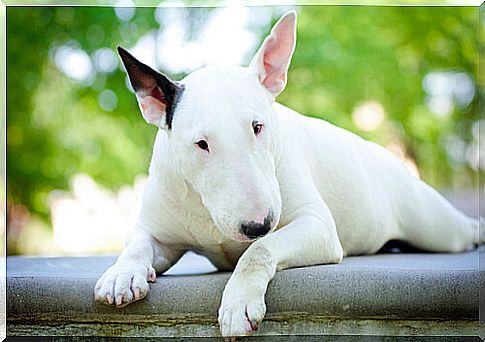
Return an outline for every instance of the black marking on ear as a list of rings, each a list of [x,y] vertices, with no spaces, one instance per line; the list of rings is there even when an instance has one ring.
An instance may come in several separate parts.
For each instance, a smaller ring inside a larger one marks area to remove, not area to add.
[[[172,123],[174,110],[185,88],[177,82],[173,81],[166,76],[156,71],[139,61],[126,50],[119,45],[117,49],[123,63],[128,74],[131,84],[137,95],[141,97],[148,96],[153,96],[163,103],[166,107],[165,119],[168,129],[172,129]]]
[[[185,89],[185,85],[176,82],[176,88],[175,90],[173,99],[172,104],[169,109],[168,107],[166,113],[166,123],[168,128],[171,129],[172,127],[172,123],[174,111],[180,100]]]

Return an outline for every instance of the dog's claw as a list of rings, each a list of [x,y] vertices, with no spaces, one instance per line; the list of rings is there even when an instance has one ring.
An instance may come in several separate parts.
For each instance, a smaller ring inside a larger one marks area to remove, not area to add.
[[[148,272],[148,274],[147,281],[152,282],[156,282],[156,272],[154,268],[152,267],[151,266]]]
[[[259,327],[259,322],[258,322],[255,320],[251,320],[249,321],[251,326],[251,327],[253,331],[257,331]]]
[[[137,287],[134,291],[134,296],[135,300],[139,300],[140,298],[140,289],[138,288]]]

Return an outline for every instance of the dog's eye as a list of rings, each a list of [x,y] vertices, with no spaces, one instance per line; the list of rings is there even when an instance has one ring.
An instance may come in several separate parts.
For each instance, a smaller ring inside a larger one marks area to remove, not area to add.
[[[209,148],[208,143],[204,140],[200,140],[195,143],[195,145],[196,145],[201,149],[206,151],[209,152]]]
[[[256,122],[258,121],[253,121],[253,126],[252,124],[254,133],[256,135],[260,134],[263,128],[263,124],[261,123]]]

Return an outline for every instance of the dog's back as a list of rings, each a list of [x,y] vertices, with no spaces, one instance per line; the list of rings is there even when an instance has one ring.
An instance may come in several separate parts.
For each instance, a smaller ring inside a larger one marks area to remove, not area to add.
[[[403,240],[419,248],[432,251],[459,252],[467,249],[470,245],[480,243],[477,220],[471,219],[456,209],[435,190],[420,180],[412,176],[398,158],[382,146],[365,140],[350,132],[322,120],[305,117],[279,104],[275,104],[286,148],[292,149],[293,154],[300,153],[302,158],[311,171],[315,185],[330,209],[335,220],[340,240],[346,255],[375,253],[388,241],[392,239]]]

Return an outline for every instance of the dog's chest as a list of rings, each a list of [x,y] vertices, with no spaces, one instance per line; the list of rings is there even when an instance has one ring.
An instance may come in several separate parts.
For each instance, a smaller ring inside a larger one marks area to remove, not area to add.
[[[234,241],[224,236],[215,224],[207,210],[201,206],[200,200],[191,196],[186,196],[183,200],[175,201],[166,201],[166,207],[171,214],[164,218],[172,217],[171,224],[165,225],[163,231],[157,233],[171,236],[177,238],[171,240],[173,244],[188,250],[192,250],[198,254],[208,257],[214,264],[217,268],[226,270],[233,269],[242,253],[243,253],[251,243]]]
[[[207,257],[219,270],[233,270],[243,252],[245,251],[249,244],[244,245],[240,243],[236,244],[228,243],[222,243],[224,244],[211,245],[205,246],[201,249],[194,250],[194,252]]]
[[[223,235],[211,220],[201,220],[192,218],[192,220],[188,220],[184,225],[184,243],[186,244],[186,248],[209,258],[216,267],[223,270],[230,270],[234,268],[242,253],[246,250],[250,243],[244,243],[230,240]]]

